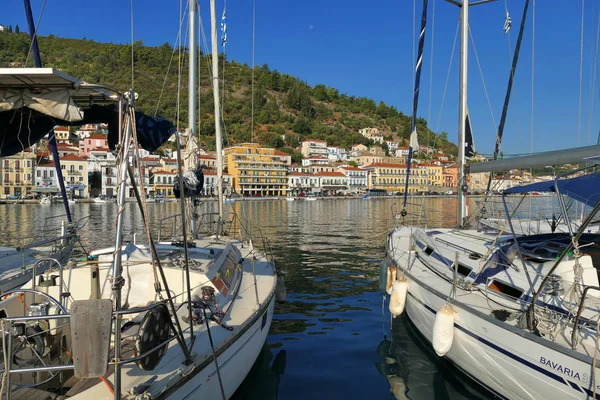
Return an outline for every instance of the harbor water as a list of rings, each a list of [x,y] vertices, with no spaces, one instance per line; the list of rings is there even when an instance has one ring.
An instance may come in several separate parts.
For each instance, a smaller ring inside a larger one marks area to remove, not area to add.
[[[258,226],[270,241],[278,267],[284,273],[287,290],[287,303],[276,305],[274,318],[267,342],[251,372],[236,394],[234,399],[388,399],[483,399],[491,397],[437,356],[404,316],[392,320],[386,306],[382,308],[382,296],[378,291],[378,266],[385,253],[386,236],[393,227],[392,210],[399,211],[401,199],[373,198],[369,200],[340,198],[314,201],[287,201],[280,199],[226,203],[225,207]],[[64,211],[60,205],[0,204],[0,218],[5,222],[1,245],[17,246],[42,237],[55,225]],[[81,245],[87,250],[114,245],[114,235],[118,208],[116,203],[96,204],[72,205],[75,218],[89,217],[80,231]],[[455,222],[456,198],[420,199],[430,222],[443,227],[452,227]],[[145,234],[140,214],[133,203],[128,203],[125,212],[125,240],[144,241]],[[147,204],[153,232],[157,234],[160,218],[178,213],[179,203]],[[215,212],[216,202],[210,201],[201,206],[201,212]],[[470,199],[471,208],[476,208],[474,200]]]

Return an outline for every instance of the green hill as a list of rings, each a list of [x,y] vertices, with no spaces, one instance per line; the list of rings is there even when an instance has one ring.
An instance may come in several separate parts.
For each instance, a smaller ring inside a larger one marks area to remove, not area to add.
[[[370,144],[368,140],[358,133],[359,128],[378,127],[391,139],[406,141],[410,134],[410,117],[382,102],[378,104],[372,99],[341,94],[337,89],[323,85],[310,86],[301,80],[263,65],[255,67],[254,118],[254,140],[268,146],[282,149],[298,157],[298,144],[307,137],[325,140],[330,144],[348,148],[357,143]],[[55,68],[89,82],[108,84],[124,91],[131,87],[131,45],[99,43],[89,40],[59,38],[52,35],[38,38],[43,66]],[[162,116],[177,121],[178,61],[182,64],[179,120],[181,128],[187,124],[187,52],[182,48],[182,57],[167,43],[157,47],[147,47],[140,41],[134,43],[134,87],[140,96],[136,107],[149,114]],[[225,145],[251,141],[252,89],[252,69],[246,64],[225,60],[221,57],[221,76],[224,80],[223,106],[226,132]],[[200,132],[202,144],[210,150],[214,149],[213,97],[209,75],[210,58],[200,55]],[[27,34],[0,32],[0,67],[24,66],[30,44]],[[447,140],[447,132],[437,135],[430,131],[425,120],[419,117],[418,124],[420,145],[434,144],[449,154],[456,154],[457,146]],[[31,54],[25,66],[33,66]]]

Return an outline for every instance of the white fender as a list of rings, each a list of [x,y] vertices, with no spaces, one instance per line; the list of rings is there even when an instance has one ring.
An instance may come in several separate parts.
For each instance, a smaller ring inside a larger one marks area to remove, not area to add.
[[[394,266],[389,266],[387,272],[386,291],[389,296],[390,294],[391,296],[393,283],[396,281],[396,276],[397,268]]]
[[[405,306],[407,293],[408,289],[408,283],[402,275],[399,280],[394,281],[391,294],[389,308],[390,311],[393,316],[396,317],[402,314]]]
[[[394,397],[398,400],[408,400],[408,397],[406,396],[407,388],[403,378],[398,376],[387,377],[391,387],[390,390]]]
[[[435,351],[440,357],[445,355],[452,347],[454,330],[454,312],[449,304],[446,304],[439,309],[436,315],[433,330],[432,344]]]

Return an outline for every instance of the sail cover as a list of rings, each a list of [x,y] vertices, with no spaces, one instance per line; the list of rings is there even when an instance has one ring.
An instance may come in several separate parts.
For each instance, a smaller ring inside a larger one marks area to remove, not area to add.
[[[17,153],[39,141],[55,126],[77,126],[96,123],[107,123],[109,132],[108,139],[110,148],[115,150],[119,136],[119,121],[118,102],[121,96],[116,90],[107,86],[89,84],[50,68],[0,68],[0,158]],[[136,111],[136,128],[139,144],[148,151],[154,151],[169,139],[175,128],[172,123],[162,118],[151,117]]]
[[[587,205],[593,208],[600,200],[600,173],[594,173],[574,178],[545,181],[511,188],[504,190],[503,194],[512,194],[536,192],[555,192],[558,185],[558,191],[563,194]]]

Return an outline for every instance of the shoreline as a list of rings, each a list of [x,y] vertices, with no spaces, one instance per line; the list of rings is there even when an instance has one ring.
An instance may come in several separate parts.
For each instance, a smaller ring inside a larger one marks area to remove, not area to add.
[[[263,197],[239,197],[229,198],[227,202],[252,201],[277,200],[286,201],[286,196],[267,196]],[[312,196],[319,200],[363,200],[363,196]],[[5,204],[36,204],[41,205],[39,200],[33,199],[22,200],[18,199],[14,200],[10,199],[0,199],[0,205]],[[427,198],[455,199],[456,195],[423,195],[421,196],[407,196],[412,199]],[[76,204],[101,204],[116,203],[116,200],[109,200],[105,203],[96,203],[91,199],[78,199]],[[370,196],[368,200],[383,199],[394,199],[403,198],[403,195],[397,195],[389,196]],[[166,203],[177,202],[179,199],[170,198],[161,203],[147,203],[150,204],[162,204]],[[532,197],[551,197],[556,196],[553,194],[539,194]],[[214,196],[209,198],[201,198],[200,201],[218,201]],[[468,198],[485,198],[485,195],[469,195]],[[130,203],[135,202],[135,198],[127,198],[125,202]],[[307,197],[293,197],[298,201],[304,201]],[[491,197],[501,197],[501,195],[492,195]],[[53,203],[51,204],[62,205],[62,203]]]

